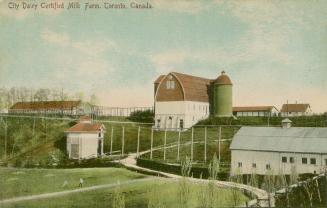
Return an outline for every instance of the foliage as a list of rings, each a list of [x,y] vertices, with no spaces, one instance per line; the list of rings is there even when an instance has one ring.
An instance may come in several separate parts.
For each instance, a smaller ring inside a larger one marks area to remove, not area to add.
[[[113,191],[112,204],[112,208],[125,208],[125,197],[122,191],[121,192],[121,188],[120,185],[118,185],[117,187],[116,185],[114,192]],[[119,180],[118,183],[119,184]]]
[[[198,123],[198,125],[247,125],[254,126],[252,125],[261,126],[267,126],[268,124],[272,126],[281,126],[281,121],[285,118],[281,117],[238,117],[237,119],[231,118],[225,119],[227,118],[222,118],[210,117],[210,118],[203,120]],[[301,116],[297,117],[293,117],[291,118],[292,122],[292,126],[305,127],[326,127],[327,125],[326,116],[322,114],[323,115]]]
[[[152,186],[148,193],[148,208],[164,208],[166,207],[164,202],[160,191],[156,186]]]
[[[147,168],[154,170],[170,173],[180,175],[181,173],[181,167],[180,165],[168,164],[157,161],[150,160],[141,158],[137,158],[137,165],[142,167]],[[192,166],[191,168],[190,175],[194,177],[195,178],[199,178],[202,176],[203,179],[209,178],[208,168],[202,167],[198,167]],[[223,172],[219,172],[218,175],[219,180],[226,180],[228,177],[228,173],[224,171]]]
[[[151,110],[147,110],[143,111],[140,110],[132,112],[128,118],[131,121],[136,122],[149,123],[153,123],[154,121],[154,112]]]
[[[182,208],[187,208],[188,206],[190,195],[190,183],[187,178],[188,176],[189,178],[191,170],[192,164],[191,159],[188,157],[186,157],[184,161],[183,159],[181,162],[181,173],[182,177],[183,178],[179,179],[178,185],[179,183],[179,207]]]

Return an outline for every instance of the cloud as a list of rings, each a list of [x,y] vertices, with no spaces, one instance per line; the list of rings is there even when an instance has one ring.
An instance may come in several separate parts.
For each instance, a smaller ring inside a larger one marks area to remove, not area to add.
[[[72,43],[72,47],[79,50],[84,53],[88,55],[92,55],[92,56],[100,54],[110,49],[114,49],[116,48],[116,44],[112,41],[107,39],[102,39],[101,41],[95,40],[93,40],[89,39],[91,40],[81,41],[80,41]]]
[[[52,31],[46,28],[41,33],[41,35],[42,39],[50,43],[61,46],[69,46],[71,43],[69,35],[65,33],[60,33]]]

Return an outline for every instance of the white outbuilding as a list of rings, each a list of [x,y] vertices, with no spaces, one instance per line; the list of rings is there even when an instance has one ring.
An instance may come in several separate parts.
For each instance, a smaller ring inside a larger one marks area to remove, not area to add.
[[[259,174],[265,174],[269,171],[274,174],[291,174],[294,170],[297,174],[310,173],[322,173],[327,167],[327,128],[301,127],[291,127],[291,121],[288,119],[283,119],[281,127],[243,127],[236,133],[230,146],[231,152],[231,172],[235,174],[239,173],[244,174],[250,174],[254,173]]]
[[[70,128],[66,130],[67,136],[67,151],[70,159],[83,159],[101,156],[103,155],[103,151],[104,139],[105,128],[103,124],[99,123],[93,123],[89,117],[82,117],[78,123]]]

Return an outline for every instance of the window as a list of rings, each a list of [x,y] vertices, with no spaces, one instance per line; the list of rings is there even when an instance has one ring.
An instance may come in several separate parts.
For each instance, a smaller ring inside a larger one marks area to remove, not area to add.
[[[294,157],[290,157],[290,163],[294,163]]]
[[[238,162],[238,167],[241,168],[242,166],[242,162]]]
[[[169,116],[169,120],[172,120],[172,116]]]
[[[256,163],[253,163],[252,166],[252,168],[256,168]]]
[[[183,127],[184,123],[183,119],[180,119],[180,129],[181,129],[185,128]]]
[[[287,157],[282,157],[282,163],[287,163]]]
[[[159,119],[157,119],[157,128],[160,128],[160,124],[161,120]]]
[[[316,165],[316,158],[310,158],[310,164],[315,165]]]
[[[175,82],[172,80],[168,80],[166,83],[166,89],[175,89]]]
[[[271,169],[270,164],[266,164],[266,169],[269,170]]]
[[[302,158],[302,164],[307,164],[307,158]]]
[[[325,166],[327,166],[327,159],[325,159]]]
[[[99,132],[98,137],[101,137],[101,132]]]

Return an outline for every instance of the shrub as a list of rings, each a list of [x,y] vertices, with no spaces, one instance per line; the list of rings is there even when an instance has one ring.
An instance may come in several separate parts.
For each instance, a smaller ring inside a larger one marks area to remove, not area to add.
[[[144,111],[136,111],[132,112],[128,118],[130,120],[135,122],[152,123],[154,122],[154,112],[151,110],[148,110]]]

